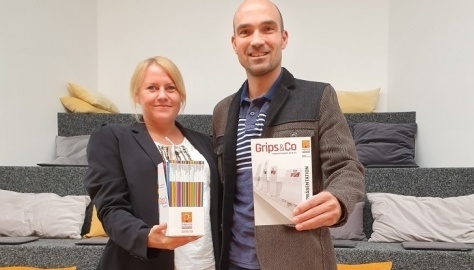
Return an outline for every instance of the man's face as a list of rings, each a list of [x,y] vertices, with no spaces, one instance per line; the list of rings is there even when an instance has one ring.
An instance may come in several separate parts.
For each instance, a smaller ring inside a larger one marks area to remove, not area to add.
[[[282,50],[287,46],[288,35],[286,31],[282,31],[279,12],[273,4],[263,1],[248,1],[239,8],[234,17],[234,35],[232,38],[233,47],[238,57],[240,63],[247,71],[248,75],[259,76],[265,75],[281,68],[282,54]]]

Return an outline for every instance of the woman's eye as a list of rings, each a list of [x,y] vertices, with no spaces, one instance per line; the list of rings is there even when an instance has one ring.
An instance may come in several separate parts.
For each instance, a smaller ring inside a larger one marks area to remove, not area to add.
[[[166,91],[170,92],[174,92],[176,89],[177,88],[173,85],[169,85],[171,86],[167,86],[166,89],[165,87]]]

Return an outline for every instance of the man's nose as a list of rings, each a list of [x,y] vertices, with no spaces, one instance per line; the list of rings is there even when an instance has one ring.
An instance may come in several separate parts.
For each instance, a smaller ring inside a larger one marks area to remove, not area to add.
[[[255,31],[252,36],[251,43],[252,46],[254,46],[258,47],[264,44],[264,41],[262,33],[258,32],[260,31]]]

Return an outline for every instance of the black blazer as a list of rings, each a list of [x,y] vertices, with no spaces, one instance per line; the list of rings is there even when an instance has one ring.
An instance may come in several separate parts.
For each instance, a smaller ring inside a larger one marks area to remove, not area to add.
[[[87,149],[89,167],[84,179],[85,186],[98,210],[98,217],[101,221],[110,239],[105,248],[97,269],[131,270],[164,269],[174,270],[174,251],[147,248],[147,236],[152,226],[159,224],[157,173],[157,165],[163,161],[157,148],[142,122],[132,124],[105,124],[95,130],[91,135]],[[206,159],[210,168],[210,180],[211,194],[210,211],[212,235],[215,259],[219,258],[220,238],[219,234],[221,201],[221,185],[218,179],[216,164],[216,158],[210,136],[188,129],[176,123],[178,127],[187,139]]]

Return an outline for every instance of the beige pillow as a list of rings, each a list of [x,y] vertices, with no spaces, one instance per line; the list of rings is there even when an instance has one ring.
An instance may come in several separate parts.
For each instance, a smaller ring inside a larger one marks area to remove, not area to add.
[[[471,210],[474,203],[474,194],[464,196],[443,198],[435,197],[418,197],[384,193],[367,193],[367,197],[371,205],[372,214],[374,221],[372,226],[373,232],[368,241],[375,242],[431,241],[448,242],[474,243],[474,211]]]
[[[74,266],[75,267],[56,268],[42,268],[23,266],[12,266],[8,267],[0,267],[0,270],[76,270],[78,269]]]
[[[77,98],[88,103],[93,106],[106,111],[113,113],[118,113],[119,111],[115,104],[99,92],[93,91],[88,90],[81,86],[73,83],[68,83],[69,89],[72,96]]]
[[[343,113],[370,113],[375,111],[377,105],[380,89],[381,88],[376,89],[367,91],[336,91],[338,101]]]
[[[106,237],[108,236],[104,230],[102,224],[98,218],[97,215],[97,210],[95,204],[93,207],[92,219],[91,220],[91,225],[90,229],[88,233],[84,235],[85,238],[100,237]]]
[[[66,238],[81,239],[81,231],[84,221],[86,208],[90,201],[90,196],[61,196],[51,193],[21,193],[5,190],[0,190],[0,235],[7,236],[38,236],[44,238]]]
[[[60,100],[64,107],[68,110],[75,113],[111,113],[108,111],[106,111],[93,106],[90,104],[84,101],[74,97],[61,97]]]
[[[356,264],[351,264],[353,265],[347,264],[337,264],[337,270],[391,270],[392,268],[392,264],[391,260],[386,262],[376,262],[372,263]]]

